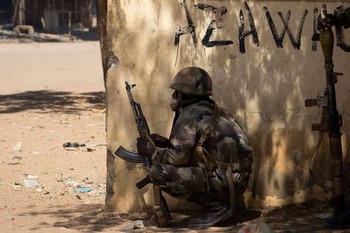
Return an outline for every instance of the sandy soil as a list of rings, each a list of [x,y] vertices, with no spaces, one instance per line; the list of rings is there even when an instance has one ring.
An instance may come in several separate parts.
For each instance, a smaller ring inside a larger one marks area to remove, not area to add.
[[[324,220],[315,218],[313,214],[320,210],[320,205],[298,205],[272,210],[262,210],[262,215],[254,220],[256,212],[236,217],[217,227],[196,230],[187,228],[184,221],[174,222],[174,228],[159,229],[154,227],[149,215],[139,214],[104,213],[106,166],[104,91],[99,42],[57,43],[0,43],[0,154],[0,228],[2,233],[17,232],[110,232],[131,231],[136,220],[141,220],[145,227],[133,232],[237,232],[245,227],[265,229],[269,228],[277,232],[350,232],[325,230],[323,224]],[[63,144],[69,142],[86,145],[76,148],[64,148]],[[184,216],[174,212],[173,218],[181,220]]]
[[[106,175],[105,156],[105,134],[104,93],[103,78],[99,46],[99,42],[80,42],[78,43],[12,43],[0,44],[0,77],[1,81],[0,98],[0,149],[1,153],[0,174],[0,220],[1,232],[20,232],[24,231],[41,232],[78,232],[82,229],[89,231],[95,226],[85,214],[100,213],[104,206],[105,180]],[[86,145],[86,147],[64,149],[63,144],[67,142],[75,142]]]

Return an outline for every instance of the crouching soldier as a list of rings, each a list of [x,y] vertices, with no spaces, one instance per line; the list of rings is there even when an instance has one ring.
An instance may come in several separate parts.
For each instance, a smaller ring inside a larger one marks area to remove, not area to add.
[[[169,139],[156,134],[151,135],[156,147],[151,144],[148,140],[141,137],[137,139],[137,148],[140,153],[152,159],[153,163],[149,171],[149,177],[152,183],[160,186],[161,190],[176,198],[186,199],[187,201],[197,203],[203,207],[206,212],[199,218],[192,218],[189,223],[189,227],[207,227],[228,219],[239,209],[246,209],[243,194],[247,186],[253,160],[251,147],[245,134],[233,117],[225,109],[219,108],[215,101],[210,98],[212,94],[212,81],[209,75],[205,70],[195,67],[188,67],[177,73],[169,87],[174,90],[170,106],[175,113],[173,125]]]

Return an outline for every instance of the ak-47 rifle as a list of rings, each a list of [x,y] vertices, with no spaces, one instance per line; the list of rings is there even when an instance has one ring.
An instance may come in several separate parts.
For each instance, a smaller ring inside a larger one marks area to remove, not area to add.
[[[130,83],[125,82],[126,86],[126,90],[130,103],[134,116],[137,128],[139,132],[140,137],[145,138],[153,145],[155,144],[150,136],[150,131],[145,117],[143,114],[140,104],[135,101],[130,90],[137,85],[135,84],[128,85]],[[168,226],[170,221],[172,220],[165,198],[163,197],[160,189],[158,185],[153,185],[155,205],[154,206],[154,212],[155,218],[157,225],[161,227]],[[124,147],[120,146],[116,151],[115,154],[119,157],[129,162],[138,163],[142,163],[148,168],[152,165],[152,161],[147,156],[141,155],[137,153],[126,150]],[[147,176],[136,184],[138,189],[142,189],[143,187],[151,182],[148,176]]]
[[[327,85],[324,92],[324,96],[318,96],[317,99],[305,99],[305,107],[315,106],[317,105],[323,108],[324,116],[322,117],[324,122],[317,124],[312,124],[312,131],[321,131],[328,132],[330,155],[331,156],[334,170],[333,179],[334,188],[335,212],[336,215],[340,214],[345,208],[345,197],[343,185],[343,173],[342,158],[341,135],[340,128],[342,125],[342,118],[337,109],[336,98],[335,83],[337,83],[337,75],[344,75],[341,73],[337,73],[333,71],[333,67],[334,67],[332,58],[333,54],[334,36],[332,29],[329,27],[320,33],[320,41],[325,59],[326,83]],[[322,5],[321,16],[324,20],[327,14],[326,5]]]

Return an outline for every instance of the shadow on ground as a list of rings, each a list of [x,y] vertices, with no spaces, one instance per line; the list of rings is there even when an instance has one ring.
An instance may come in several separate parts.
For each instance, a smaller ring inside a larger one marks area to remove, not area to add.
[[[53,206],[45,210],[47,211],[33,211],[27,212],[20,214],[23,216],[46,216],[58,220],[52,224],[46,223],[48,222],[43,222],[37,225],[33,225],[29,230],[35,231],[39,231],[46,228],[53,228],[51,227],[79,230],[77,231],[94,232],[102,231],[105,229],[111,228],[123,224],[128,220],[124,220],[116,216],[106,215],[102,210],[103,206],[98,204],[84,204],[71,207],[67,207],[63,208],[60,206]]]
[[[191,212],[182,213],[174,212],[172,213],[173,221],[170,227],[156,227],[151,212],[129,214],[107,213],[103,210],[103,205],[95,204],[84,204],[71,207],[52,206],[44,211],[32,211],[21,213],[21,216],[27,216],[36,217],[45,216],[57,220],[54,223],[42,222],[31,227],[30,230],[35,231],[40,231],[49,228],[61,228],[69,230],[75,230],[83,232],[165,232],[236,232],[235,230],[239,229],[236,223],[232,223],[232,219],[224,225],[208,228],[193,228],[191,229],[187,227],[189,217],[191,216]],[[138,229],[134,227],[136,222],[142,222],[144,227]]]
[[[272,232],[264,230],[252,231],[258,226],[253,223],[263,223],[275,233],[292,233],[290,232],[307,233],[313,232],[322,233],[330,232],[343,233],[350,231],[342,228],[342,230],[328,229],[324,227],[325,219],[315,218],[315,213],[320,209],[311,204],[300,204],[287,206],[270,210],[260,216],[260,211],[251,211],[245,214],[239,214],[232,218],[216,226],[208,228],[187,228],[189,218],[197,215],[201,213],[188,212],[182,213],[173,211],[172,214],[173,219],[171,227],[163,228],[157,228],[154,223],[151,217],[151,212],[128,214],[106,213],[102,205],[94,204],[83,204],[72,207],[64,208],[57,206],[53,206],[45,211],[31,211],[20,214],[23,216],[36,216],[45,215],[59,220],[51,224],[45,222],[32,226],[31,230],[38,231],[42,229],[55,227],[59,228],[72,229],[84,232],[102,232],[106,231],[121,232],[126,232],[130,231],[135,232],[202,232]],[[144,227],[140,229],[133,229],[135,221],[142,222]],[[251,225],[250,231],[245,230],[248,225]]]
[[[0,95],[0,114],[7,113],[14,113],[33,110],[39,112],[45,113],[46,112],[50,112],[77,113],[83,111],[102,111],[105,107],[105,96],[104,92],[96,92],[78,93],[66,92],[43,90],[37,91],[29,91],[20,93],[5,95]]]

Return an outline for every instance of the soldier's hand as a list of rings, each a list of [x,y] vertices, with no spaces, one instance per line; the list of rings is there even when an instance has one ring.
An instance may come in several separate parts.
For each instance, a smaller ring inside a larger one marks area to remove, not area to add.
[[[317,29],[321,32],[322,32],[331,28],[332,26],[340,24],[339,19],[335,16],[331,14],[326,14],[325,18],[322,19],[321,15],[319,16],[317,22],[318,20]]]
[[[137,139],[137,149],[139,153],[150,158],[151,158],[153,154],[155,151],[155,146],[154,146],[150,143],[148,139],[140,137],[138,138]]]
[[[171,146],[171,144],[169,139],[158,134],[154,133],[155,134],[151,134],[150,136],[153,141],[157,147],[166,148],[172,147]]]

